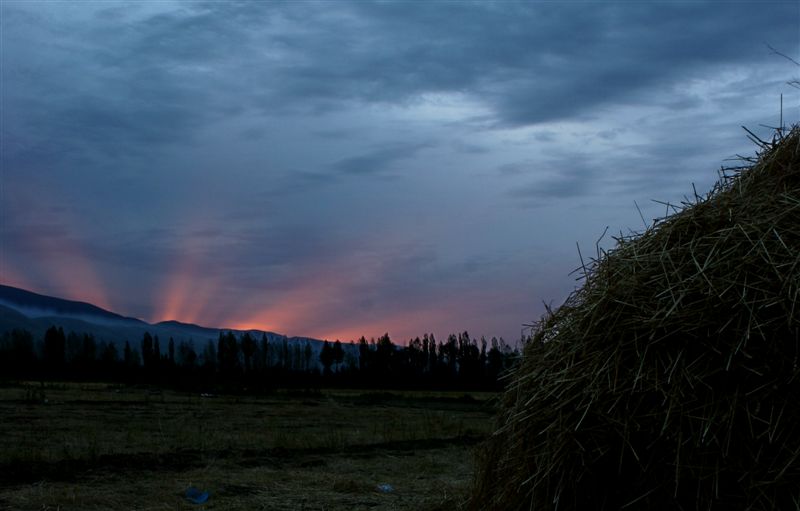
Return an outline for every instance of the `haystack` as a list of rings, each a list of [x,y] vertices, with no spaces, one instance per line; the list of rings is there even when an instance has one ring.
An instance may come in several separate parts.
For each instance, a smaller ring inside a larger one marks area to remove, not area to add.
[[[616,239],[616,247],[586,265],[584,283],[560,307],[536,324],[522,360],[504,396],[497,429],[484,452],[470,502],[471,509],[671,509],[800,509],[800,154],[800,128],[796,127],[763,144],[761,153],[741,167],[722,172],[716,185],[705,197],[695,196],[641,233]]]

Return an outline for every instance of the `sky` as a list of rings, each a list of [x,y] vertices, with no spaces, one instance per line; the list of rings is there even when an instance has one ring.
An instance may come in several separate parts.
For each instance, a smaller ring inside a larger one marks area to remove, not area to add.
[[[172,319],[214,327],[257,328],[292,335],[347,340],[389,333],[397,343],[430,331],[440,339],[455,331],[518,340],[525,325],[540,319],[547,305],[558,306],[580,283],[573,271],[596,252],[602,232],[630,234],[665,213],[665,205],[709,189],[731,157],[756,153],[741,125],[767,138],[782,116],[788,125],[800,117],[800,92],[786,83],[800,75],[800,68],[771,49],[800,61],[800,1],[324,2],[20,2],[1,0],[0,21],[0,282],[41,293],[87,302],[152,322]],[[614,242],[607,234],[599,245],[609,249]]]

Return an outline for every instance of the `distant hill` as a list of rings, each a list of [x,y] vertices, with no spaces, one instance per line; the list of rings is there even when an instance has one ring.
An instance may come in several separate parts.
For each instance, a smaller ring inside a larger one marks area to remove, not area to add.
[[[67,318],[82,319],[96,323],[145,323],[135,318],[125,317],[85,302],[67,300],[39,294],[19,288],[4,285],[0,285],[0,304],[12,308],[29,317],[55,316]]]
[[[153,324],[134,318],[124,316],[85,302],[67,300],[35,293],[22,289],[0,284],[0,335],[13,329],[24,329],[32,333],[35,339],[42,339],[46,330],[52,326],[61,327],[67,333],[71,331],[81,334],[86,333],[92,334],[98,341],[112,342],[122,348],[127,340],[133,347],[137,348],[145,332],[159,336],[163,343],[172,337],[176,343],[183,342],[191,342],[199,352],[208,341],[216,342],[220,331],[232,331],[242,335],[242,330],[219,328],[213,328],[171,320]],[[289,337],[278,333],[258,330],[247,330],[258,340],[265,335],[271,344],[286,341],[289,346],[309,342],[316,358],[323,342],[318,339],[303,337]]]

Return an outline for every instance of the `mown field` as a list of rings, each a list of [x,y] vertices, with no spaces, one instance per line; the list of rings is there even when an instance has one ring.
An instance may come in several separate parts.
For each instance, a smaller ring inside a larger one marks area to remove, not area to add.
[[[96,384],[54,384],[42,386],[33,383],[0,387],[0,509],[28,510],[111,509],[164,510],[182,509],[349,510],[428,510],[457,508],[472,477],[475,446],[491,431],[494,400],[492,394],[414,392],[316,391],[278,391],[262,396],[206,396],[141,387],[125,387]],[[203,505],[192,504],[183,495],[189,486],[210,492],[210,499]]]

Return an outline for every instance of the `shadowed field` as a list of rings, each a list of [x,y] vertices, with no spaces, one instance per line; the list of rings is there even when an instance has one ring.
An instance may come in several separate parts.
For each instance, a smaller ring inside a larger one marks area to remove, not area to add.
[[[43,388],[33,384],[0,388],[0,509],[278,509],[426,509],[451,508],[461,500],[472,475],[472,448],[491,430],[492,394],[480,394],[413,392],[389,393],[354,391],[278,392],[265,396],[205,396],[152,389],[85,384],[53,385]],[[182,497],[189,485],[212,493],[205,505],[194,505]],[[378,485],[392,485],[389,492],[380,491]]]

